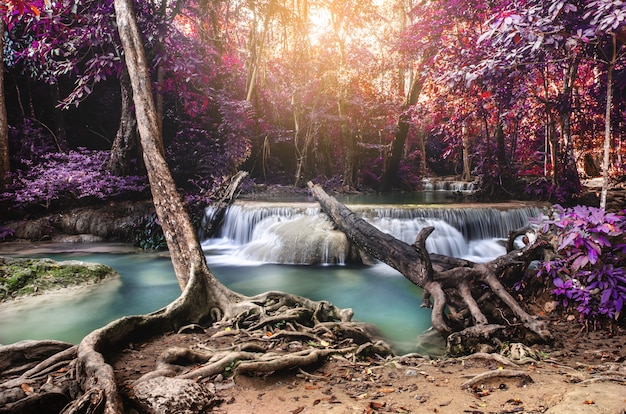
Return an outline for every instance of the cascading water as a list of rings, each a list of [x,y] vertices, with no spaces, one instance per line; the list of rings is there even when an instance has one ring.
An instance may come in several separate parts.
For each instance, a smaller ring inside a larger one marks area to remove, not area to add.
[[[425,354],[436,354],[442,350],[441,337],[437,343],[426,343],[431,336],[422,334],[430,328],[430,310],[420,307],[421,289],[381,262],[366,266],[358,263],[359,253],[320,211],[315,203],[264,203],[238,202],[229,209],[219,237],[203,242],[210,269],[226,286],[244,295],[253,295],[270,290],[279,290],[304,296],[314,300],[327,300],[337,306],[354,309],[355,319],[375,324],[399,352],[419,352]],[[96,254],[93,245],[64,244],[51,246],[44,256],[59,259],[77,259],[109,264],[119,271],[123,278],[84,292],[72,291],[56,297],[45,296],[21,303],[0,304],[0,343],[10,343],[24,339],[55,339],[77,342],[87,333],[120,316],[152,312],[166,305],[181,293],[169,259],[151,254]],[[399,203],[394,205],[350,205],[354,212],[382,230],[411,244],[422,226],[434,225],[437,229],[428,239],[427,248],[431,251],[481,262],[504,253],[503,239],[508,231],[528,225],[528,217],[542,215],[539,208],[509,205],[492,208],[439,206],[427,207]],[[105,244],[99,248],[109,252],[111,247]],[[321,264],[306,267],[300,264]]]
[[[247,261],[266,263],[297,264],[345,264],[359,259],[358,252],[334,226],[315,204],[300,203],[286,204],[239,202],[229,208],[218,238],[204,241],[204,248],[209,253],[223,248],[232,257]],[[504,253],[504,246],[501,240],[507,237],[509,231],[528,225],[529,217],[540,217],[541,209],[534,207],[520,207],[507,209],[485,208],[429,208],[400,205],[391,207],[376,205],[356,205],[350,207],[355,213],[382,231],[408,243],[413,243],[418,232],[425,226],[434,226],[435,230],[427,241],[426,247],[431,252],[478,261],[485,261]],[[209,208],[206,215],[212,215]]]
[[[440,180],[434,181],[427,178],[422,181],[422,187],[423,191],[441,191],[464,192],[471,192],[475,190],[475,182],[458,181]]]

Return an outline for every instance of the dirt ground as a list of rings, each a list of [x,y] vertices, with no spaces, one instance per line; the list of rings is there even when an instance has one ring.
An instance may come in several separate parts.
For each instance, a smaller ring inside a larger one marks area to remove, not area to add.
[[[352,361],[342,356],[331,357],[326,363],[303,370],[285,372],[264,376],[238,376],[200,379],[215,390],[217,404],[211,412],[232,414],[321,413],[485,413],[607,413],[626,414],[626,331],[622,328],[590,332],[582,331],[575,321],[555,319],[551,327],[558,339],[553,345],[538,347],[542,360],[517,365],[491,356],[476,355],[458,359],[432,359],[415,355],[384,360]],[[212,333],[207,328],[206,333],[172,334],[149,343],[136,344],[122,353],[113,363],[121,388],[132,393],[131,382],[155,366],[156,357],[169,346],[211,345],[207,338]],[[489,379],[476,380],[482,374],[495,376]]]

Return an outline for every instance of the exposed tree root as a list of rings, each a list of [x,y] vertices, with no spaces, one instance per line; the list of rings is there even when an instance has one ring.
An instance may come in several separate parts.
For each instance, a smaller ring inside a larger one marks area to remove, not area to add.
[[[483,381],[495,378],[519,378],[525,381],[530,383],[534,382],[532,378],[526,373],[521,371],[506,369],[499,369],[482,373],[475,376],[471,379],[465,382],[460,386],[463,388],[469,388]]]
[[[498,354],[492,353],[477,352],[477,353],[462,357],[461,360],[465,361],[466,360],[480,359],[493,361],[504,366],[510,366],[514,367],[518,366],[514,362],[507,358],[503,356]]]
[[[232,345],[214,350],[200,342],[195,349],[183,348],[171,348],[162,353],[157,362],[156,369],[137,380],[136,384],[161,375],[187,379],[206,378],[226,371],[233,374],[256,373],[267,373],[287,369],[304,367],[321,362],[330,355],[350,353],[358,355],[378,354],[383,356],[391,353],[389,346],[380,340],[372,343],[376,338],[375,328],[370,325],[350,322],[352,311],[339,309],[326,302],[315,302],[298,296],[277,292],[269,292],[250,298],[234,305],[238,309],[247,308],[231,319],[217,322],[214,326],[220,329],[211,339],[228,337]]]
[[[64,342],[54,341],[23,341],[16,344],[0,347],[0,366],[4,367],[1,372],[3,381],[0,385],[0,413],[8,413],[59,412],[71,399],[71,395],[77,388],[69,373],[69,367],[76,357],[76,347]]]
[[[70,401],[62,412],[67,414],[100,413],[124,413],[124,402],[120,394],[110,359],[127,344],[186,327],[190,324],[209,326],[216,334],[190,348],[172,348],[165,351],[159,358],[155,367],[134,382],[133,388],[158,378],[169,377],[182,380],[206,378],[218,375],[269,373],[280,370],[301,368],[321,363],[332,354],[350,354],[354,356],[386,355],[391,353],[390,347],[378,339],[375,329],[370,325],[351,322],[352,310],[340,309],[327,302],[317,302],[298,296],[277,292],[269,292],[249,298],[241,297],[216,311],[198,304],[206,283],[198,280],[199,275],[192,274],[190,281],[197,289],[187,289],[179,299],[162,310],[149,315],[125,317],[87,335],[78,346],[54,341],[31,341],[0,348],[0,364],[12,367],[11,371],[3,372],[0,385],[1,413],[33,412],[33,408],[45,403],[53,407],[52,399],[56,397],[56,407],[39,412],[57,412]],[[216,338],[227,339],[230,344],[214,350],[205,344]],[[211,315],[226,315],[220,320],[213,320]],[[181,404],[178,396],[171,396],[177,404]]]

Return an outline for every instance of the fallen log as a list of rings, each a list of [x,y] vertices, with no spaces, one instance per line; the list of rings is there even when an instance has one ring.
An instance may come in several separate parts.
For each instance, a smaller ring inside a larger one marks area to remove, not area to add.
[[[457,355],[493,350],[500,346],[502,342],[514,340],[518,342],[531,343],[552,341],[553,337],[543,321],[527,312],[507,290],[498,277],[511,268],[523,273],[531,261],[541,258],[548,245],[540,241],[518,250],[513,250],[487,263],[476,263],[471,261],[426,252],[425,241],[435,228],[429,227],[423,228],[416,237],[416,241],[412,246],[383,232],[356,215],[348,208],[326,193],[321,186],[309,182],[308,186],[323,210],[341,231],[345,233],[349,240],[373,258],[380,260],[397,270],[409,280],[424,290],[423,306],[432,308],[431,324],[448,342],[448,354]]]
[[[214,201],[211,206],[213,208],[211,216],[203,219],[201,228],[203,238],[209,238],[214,236],[222,225],[227,208],[234,202],[239,193],[239,189],[244,179],[248,176],[248,172],[244,171],[240,171],[224,181],[214,195]]]

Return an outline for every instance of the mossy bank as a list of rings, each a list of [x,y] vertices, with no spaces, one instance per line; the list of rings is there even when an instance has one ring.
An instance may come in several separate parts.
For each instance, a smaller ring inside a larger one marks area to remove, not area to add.
[[[65,261],[59,262],[49,259],[21,259],[4,257],[0,256],[0,302],[4,302],[17,297],[42,294],[51,291],[75,286],[92,285],[111,278],[119,277],[118,273],[110,267],[105,265],[79,261]]]

